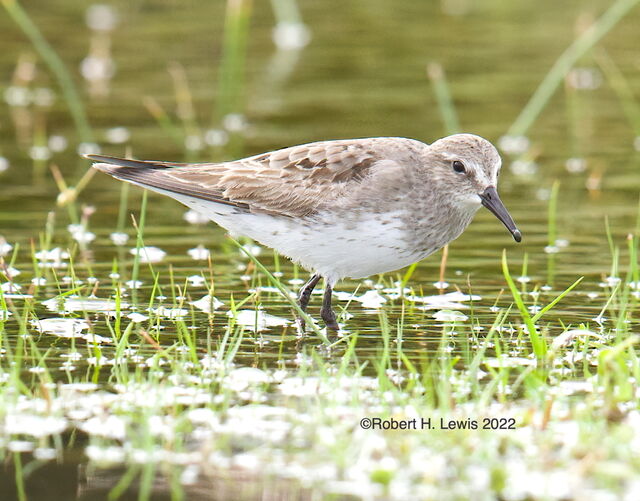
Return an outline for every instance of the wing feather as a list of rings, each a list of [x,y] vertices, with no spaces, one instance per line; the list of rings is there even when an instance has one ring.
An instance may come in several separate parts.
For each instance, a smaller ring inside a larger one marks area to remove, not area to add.
[[[222,163],[182,164],[124,159],[99,155],[86,155],[90,159],[97,162],[94,167],[120,179],[141,185],[238,207],[255,212],[265,212],[294,217],[299,217],[312,214],[321,206],[360,184],[370,175],[377,162],[405,158],[407,148],[413,152],[416,147],[425,147],[423,143],[403,138],[369,138],[367,139],[326,141],[296,146],[235,161]]]

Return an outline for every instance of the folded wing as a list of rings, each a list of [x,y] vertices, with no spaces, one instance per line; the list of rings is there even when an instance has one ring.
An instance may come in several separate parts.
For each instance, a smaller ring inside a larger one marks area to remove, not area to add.
[[[145,187],[229,205],[255,212],[264,212],[296,217],[312,214],[321,204],[326,203],[355,183],[359,183],[369,175],[373,164],[384,158],[379,137],[376,141],[370,139],[329,141],[300,145],[231,162],[219,163],[183,164],[125,159],[98,155],[86,155],[95,162],[94,167],[119,179]]]

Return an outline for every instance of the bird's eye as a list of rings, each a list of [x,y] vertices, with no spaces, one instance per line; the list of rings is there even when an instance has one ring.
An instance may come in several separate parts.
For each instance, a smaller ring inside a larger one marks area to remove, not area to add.
[[[457,161],[453,161],[452,166],[454,171],[458,173],[462,173],[466,172],[466,169],[464,164],[460,161],[456,160]]]

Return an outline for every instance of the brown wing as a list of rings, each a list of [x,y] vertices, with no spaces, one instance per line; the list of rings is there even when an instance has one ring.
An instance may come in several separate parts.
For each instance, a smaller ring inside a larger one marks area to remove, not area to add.
[[[304,216],[312,213],[322,204],[330,201],[353,183],[358,183],[367,176],[375,163],[392,155],[399,145],[398,141],[414,141],[397,138],[374,138],[369,139],[327,141],[296,146],[236,161],[216,164],[179,164],[121,159],[96,155],[87,155],[90,159],[100,163],[93,166],[118,178],[140,185],[248,209],[255,212],[267,212],[290,216]]]

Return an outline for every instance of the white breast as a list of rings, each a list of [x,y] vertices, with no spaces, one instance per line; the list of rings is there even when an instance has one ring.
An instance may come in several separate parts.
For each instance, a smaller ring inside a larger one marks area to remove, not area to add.
[[[172,193],[171,196],[191,208],[201,213],[229,231],[233,235],[244,235],[274,249],[310,270],[316,271],[333,284],[343,277],[361,278],[402,268],[430,254],[435,248],[416,253],[409,250],[406,244],[407,236],[400,213],[388,213],[347,218],[337,218],[331,215],[313,219],[300,219],[241,211],[232,207]]]

